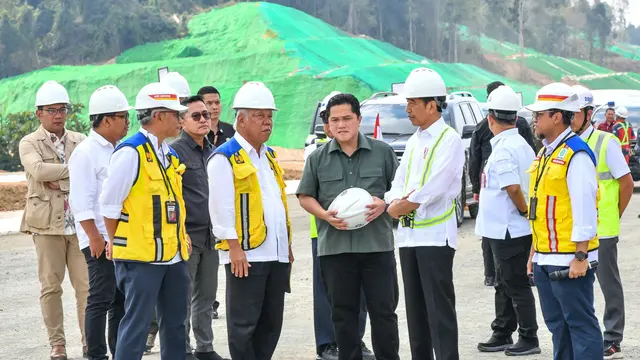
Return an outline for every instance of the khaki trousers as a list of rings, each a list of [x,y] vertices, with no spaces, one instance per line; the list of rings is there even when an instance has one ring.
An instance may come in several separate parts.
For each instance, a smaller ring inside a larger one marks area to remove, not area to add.
[[[61,286],[65,276],[65,265],[69,271],[70,281],[75,291],[77,315],[83,346],[86,345],[84,328],[85,318],[85,312],[89,290],[88,272],[85,258],[79,247],[77,235],[33,235],[33,240],[35,245],[38,263],[38,276],[41,287],[40,303],[43,319],[48,332],[49,341],[51,346],[60,345],[66,345],[62,299],[63,290]]]

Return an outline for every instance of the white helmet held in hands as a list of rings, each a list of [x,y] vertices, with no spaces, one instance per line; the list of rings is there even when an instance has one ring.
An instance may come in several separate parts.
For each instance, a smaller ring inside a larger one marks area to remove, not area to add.
[[[593,100],[593,95],[591,91],[583,86],[579,85],[575,85],[571,88],[575,91],[578,96],[579,105],[580,109],[583,109],[590,106],[594,107]]]
[[[190,97],[191,93],[189,85],[186,79],[182,75],[177,72],[169,72],[164,76],[160,82],[168,85],[172,87],[177,93],[178,97]]]
[[[510,86],[502,85],[497,88],[490,93],[487,99],[487,107],[489,110],[493,110],[511,112],[517,112],[522,107],[521,102],[519,97],[516,93]]]
[[[166,84],[155,82],[142,87],[136,98],[135,109],[138,110],[143,110],[161,108],[165,108],[180,112],[185,112],[188,108],[180,104],[177,93],[173,88]]]
[[[339,94],[341,94],[341,92],[337,91],[333,91],[323,99],[320,105],[320,113],[326,110],[328,102],[335,96]]]
[[[267,109],[277,111],[273,95],[271,92],[262,82],[252,81],[245,84],[239,89],[235,96],[233,106],[234,110],[243,109]]]
[[[575,113],[576,112],[580,111],[580,106],[579,97],[575,90],[569,85],[562,83],[552,83],[541,88],[536,95],[536,101],[527,107],[527,109],[533,112],[538,112],[547,110],[556,109]]]
[[[406,80],[404,85],[403,96],[408,99],[432,97],[438,97],[447,96],[447,90],[444,82],[441,76],[433,70],[428,68],[415,68],[409,75]]]
[[[41,86],[37,92],[35,105],[36,107],[48,105],[59,104],[70,104],[69,96],[67,91],[62,85],[55,81],[51,80],[46,82]]]
[[[94,115],[114,113],[132,110],[125,96],[116,86],[110,85],[99,87],[91,96],[89,102],[89,115]]]
[[[627,108],[623,106],[620,106],[615,109],[615,115],[618,117],[626,119],[628,116],[628,110]]]
[[[334,217],[344,220],[347,224],[347,230],[353,230],[361,228],[368,224],[366,214],[369,210],[366,206],[373,203],[373,198],[367,191],[361,188],[348,188],[338,195],[329,206],[328,210],[330,211],[334,210],[338,213]]]

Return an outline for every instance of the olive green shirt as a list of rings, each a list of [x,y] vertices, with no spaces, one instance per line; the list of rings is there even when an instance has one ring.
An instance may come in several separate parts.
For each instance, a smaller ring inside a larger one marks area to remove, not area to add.
[[[345,189],[353,187],[359,187],[369,192],[372,196],[384,199],[385,192],[389,191],[398,165],[398,160],[392,148],[385,142],[369,138],[359,133],[358,140],[358,148],[350,157],[345,154],[336,140],[331,141],[315,151],[308,157],[299,186],[297,190],[297,195],[303,194],[315,198],[324,209],[328,209],[333,200]],[[354,230],[338,230],[327,222],[317,219],[318,237],[318,256],[334,255],[344,253],[366,253],[390,251],[394,250],[393,226],[392,219],[386,211],[364,227]]]

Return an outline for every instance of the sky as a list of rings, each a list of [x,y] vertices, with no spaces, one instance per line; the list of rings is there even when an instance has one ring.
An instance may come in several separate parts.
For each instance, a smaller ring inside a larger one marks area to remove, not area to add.
[[[640,0],[629,0],[629,9],[627,9],[626,16],[627,22],[636,26],[640,26]],[[603,0],[612,5],[617,1],[614,0]]]

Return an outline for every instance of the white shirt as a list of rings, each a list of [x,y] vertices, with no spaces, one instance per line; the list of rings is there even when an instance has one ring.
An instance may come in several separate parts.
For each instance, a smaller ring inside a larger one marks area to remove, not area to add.
[[[597,232],[597,221],[596,198],[598,184],[596,172],[596,168],[589,155],[585,152],[579,152],[573,156],[570,162],[567,173],[567,182],[571,205],[573,225],[571,241],[576,242],[584,242],[596,236]],[[533,258],[533,262],[543,265],[569,266],[570,262],[575,258],[575,254],[544,254],[536,253]],[[545,148],[545,155],[549,157],[565,137],[575,136],[570,127],[569,127],[550,144],[546,139],[542,141]],[[588,262],[598,259],[598,249],[589,252]],[[539,198],[538,205],[543,202]]]
[[[288,234],[286,223],[286,213],[281,197],[281,189],[271,168],[266,153],[267,149],[265,145],[261,146],[259,154],[237,131],[233,137],[247,153],[251,163],[257,170],[257,175],[261,193],[264,212],[264,219],[267,230],[266,238],[263,244],[256,248],[245,252],[248,262],[263,262],[276,261],[289,264]],[[215,154],[209,161],[207,168],[209,179],[209,209],[214,235],[220,239],[237,239],[234,177],[231,165],[224,154]],[[219,251],[220,264],[229,264],[229,251]]]
[[[141,166],[137,150],[130,146],[126,146],[113,153],[110,160],[107,179],[104,181],[103,188],[100,198],[100,213],[105,217],[111,219],[119,219],[121,214],[123,202],[128,196],[138,174],[137,167]],[[140,128],[140,132],[147,137],[154,148],[159,160],[166,169],[170,165],[167,155],[170,151],[169,145],[164,141],[158,147],[158,138],[143,128]],[[179,250],[174,258],[168,262],[164,263],[151,263],[157,265],[168,265],[180,262],[182,260]]]
[[[92,129],[88,137],[78,145],[70,157],[68,165],[70,184],[70,192],[69,197],[70,205],[74,214],[80,250],[89,246],[89,237],[79,222],[93,219],[99,232],[104,238],[109,239],[103,217],[100,213],[99,197],[102,191],[103,183],[107,177],[110,159],[115,147],[107,140]]]
[[[528,219],[520,214],[516,206],[506,191],[506,187],[519,184],[526,202],[529,198],[528,194],[530,178],[526,172],[530,167],[535,158],[535,154],[531,147],[519,134],[517,127],[501,132],[490,140],[492,147],[492,152],[488,159],[482,174],[478,217],[476,221],[476,235],[492,239],[505,239],[508,230],[511,239],[531,235],[531,229]]]
[[[395,200],[401,199],[406,193],[416,190],[406,199],[410,202],[420,204],[416,212],[416,219],[420,220],[433,218],[443,215],[451,208],[453,200],[457,197],[461,190],[461,182],[465,158],[464,149],[460,136],[451,128],[443,137],[434,156],[430,174],[423,186],[420,186],[428,153],[434,145],[441,132],[448,127],[441,118],[425,130],[419,129],[410,137],[393,181],[391,190],[385,194],[385,202],[390,203]],[[448,246],[457,250],[457,222],[455,214],[446,221],[430,227],[422,228],[413,228],[399,226],[396,238],[397,247],[442,246]],[[408,176],[408,182],[405,192],[405,183]],[[411,169],[408,168],[411,156]]]

